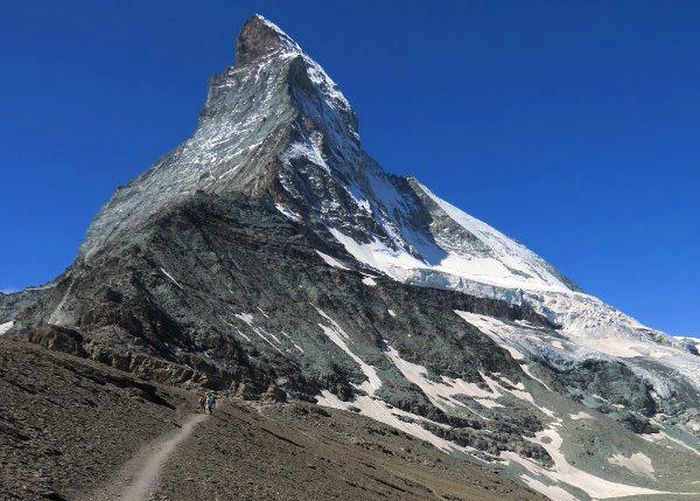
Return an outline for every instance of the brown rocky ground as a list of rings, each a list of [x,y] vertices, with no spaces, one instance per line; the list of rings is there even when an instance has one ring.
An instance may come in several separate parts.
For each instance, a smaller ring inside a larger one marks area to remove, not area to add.
[[[184,393],[177,390],[166,390],[138,380],[129,375],[97,363],[46,350],[34,345],[0,338],[0,500],[73,499],[74,493],[95,487],[148,442],[162,434],[175,429],[180,418],[178,408],[182,406]]]
[[[348,413],[328,411],[306,403],[253,403],[235,399],[224,400],[213,416],[197,424],[191,436],[178,446],[163,466],[152,500],[330,500],[339,498],[397,500],[538,500],[544,498],[479,467],[445,454],[424,443],[365,418]],[[193,396],[182,390],[146,383],[127,374],[94,362],[15,341],[0,338],[0,500],[83,500],[102,486],[110,484],[121,469],[162,437],[176,433],[193,412]]]
[[[164,469],[163,479],[181,479],[185,482],[163,481],[154,497],[158,501],[181,499],[301,501],[348,499],[365,500],[469,500],[510,501],[543,499],[508,480],[465,461],[444,454],[428,444],[364,417],[303,403],[252,405],[231,399],[224,403],[211,418],[203,422]]]

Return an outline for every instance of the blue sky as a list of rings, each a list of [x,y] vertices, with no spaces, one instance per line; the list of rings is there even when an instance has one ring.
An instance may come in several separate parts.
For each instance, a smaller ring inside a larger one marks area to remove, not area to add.
[[[0,291],[46,282],[69,266],[92,218],[118,185],[125,183],[191,134],[205,97],[207,78],[233,62],[233,43],[243,21],[257,11],[279,24],[328,70],[358,111],[365,148],[390,172],[415,175],[439,195],[531,247],[587,290],[648,324],[678,334],[700,334],[700,223],[698,118],[700,114],[700,29],[700,3],[688,1],[481,1],[427,2],[393,1],[258,2],[250,1],[40,1],[5,4],[0,38],[2,114],[0,125]]]

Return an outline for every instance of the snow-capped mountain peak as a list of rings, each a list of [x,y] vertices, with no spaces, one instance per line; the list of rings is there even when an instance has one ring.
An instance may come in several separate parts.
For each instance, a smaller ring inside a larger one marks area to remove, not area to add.
[[[700,436],[700,359],[696,343],[670,339],[584,292],[533,251],[434,194],[417,180],[387,173],[361,146],[355,113],[333,80],[290,36],[259,15],[247,21],[237,42],[237,63],[210,80],[206,103],[192,136],[115,194],[92,223],[78,260],[35,305],[16,317],[0,317],[1,331],[168,381],[241,388],[254,394],[279,390],[327,406],[359,412],[451,452],[507,467],[514,477],[555,499],[599,499],[636,494],[666,494],[684,460],[700,453],[694,434]],[[641,482],[624,469],[643,456],[645,477]],[[659,468],[660,490],[650,490],[653,466]]]
[[[245,23],[236,42],[236,64],[240,66],[252,63],[276,53],[284,55],[295,54],[302,54],[303,52],[300,46],[288,35],[276,25],[258,14],[255,14]]]
[[[302,48],[291,37],[275,24],[257,13],[246,22],[236,42],[236,68],[252,64],[268,64],[273,63],[274,59],[285,60],[299,58],[303,61],[307,76],[319,93],[347,112],[351,112],[351,106],[336,84],[319,64],[304,52]]]

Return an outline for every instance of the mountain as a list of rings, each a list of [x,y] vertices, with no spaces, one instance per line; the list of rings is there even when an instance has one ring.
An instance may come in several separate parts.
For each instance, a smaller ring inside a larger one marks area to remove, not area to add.
[[[37,298],[12,311],[5,324],[8,335],[95,360],[154,381],[188,387],[230,388],[247,398],[276,394],[365,415],[488,470],[496,470],[552,499],[602,499],[630,496],[640,499],[700,498],[700,487],[692,482],[700,472],[700,359],[694,346],[647,327],[582,291],[554,267],[522,245],[436,196],[416,179],[389,174],[361,148],[357,115],[331,78],[280,28],[258,15],[246,22],[236,43],[236,64],[210,80],[207,101],[193,136],[117,192],[92,223],[75,263]]]

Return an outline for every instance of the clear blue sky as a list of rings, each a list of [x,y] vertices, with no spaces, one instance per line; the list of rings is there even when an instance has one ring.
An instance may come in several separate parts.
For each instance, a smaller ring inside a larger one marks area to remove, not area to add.
[[[390,172],[415,174],[436,193],[531,247],[587,290],[650,325],[678,334],[700,334],[700,195],[700,144],[697,121],[700,116],[700,1],[456,1],[452,2],[368,1],[146,1],[39,1],[4,4],[0,34],[2,117],[0,124],[0,289],[14,289],[50,280],[71,263],[91,219],[117,186],[134,177],[190,134],[205,98],[207,78],[233,62],[233,41],[246,17],[258,11],[280,25],[329,71],[358,111],[364,145]]]

